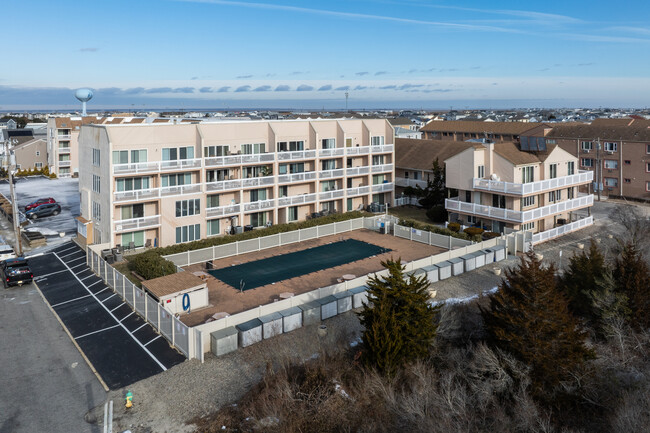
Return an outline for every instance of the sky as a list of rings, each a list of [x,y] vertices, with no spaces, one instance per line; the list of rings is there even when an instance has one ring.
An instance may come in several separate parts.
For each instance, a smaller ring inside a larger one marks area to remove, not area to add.
[[[613,2],[605,0],[525,2],[520,1],[382,0],[260,0],[256,2],[233,0],[131,0],[89,1],[69,0],[4,0],[3,6],[5,45],[15,53],[0,60],[0,110],[25,109],[78,109],[74,89],[88,87],[95,93],[88,109],[121,108],[140,110],[160,108],[192,109],[279,108],[302,109],[345,109],[347,92],[349,109],[394,108],[429,108],[646,107],[650,98],[650,2],[635,0]]]

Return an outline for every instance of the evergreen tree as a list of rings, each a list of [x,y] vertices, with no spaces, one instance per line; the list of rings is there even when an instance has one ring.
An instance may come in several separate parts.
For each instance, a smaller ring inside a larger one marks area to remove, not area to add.
[[[362,336],[364,350],[363,359],[366,365],[375,367],[389,375],[395,372],[397,368],[412,360],[426,356],[436,334],[437,326],[434,319],[440,307],[434,307],[428,302],[430,298],[428,291],[429,282],[426,276],[416,277],[412,274],[404,275],[404,267],[399,260],[391,260],[381,263],[390,273],[385,277],[371,277],[368,282],[368,302],[359,314],[360,322],[365,327]]]
[[[415,195],[422,198],[419,201],[420,205],[427,210],[436,205],[444,204],[444,200],[446,195],[445,176],[445,166],[439,162],[437,157],[433,163],[432,168],[433,173],[427,182],[427,187],[423,189],[417,185],[418,194]]]
[[[512,354],[531,368],[532,393],[541,400],[549,403],[564,394],[560,391],[562,383],[570,381],[572,372],[579,368],[585,361],[593,357],[594,353],[585,346],[586,333],[578,328],[578,320],[569,313],[567,301],[558,288],[555,277],[555,269],[554,265],[544,268],[533,252],[529,251],[522,259],[518,268],[508,269],[498,291],[489,297],[489,309],[481,308],[488,335],[492,343],[498,347]]]
[[[650,328],[650,270],[647,263],[644,259],[634,243],[630,242],[624,246],[621,256],[616,259],[615,266],[613,274],[617,291],[627,296],[631,320],[632,325],[638,329],[646,329]]]

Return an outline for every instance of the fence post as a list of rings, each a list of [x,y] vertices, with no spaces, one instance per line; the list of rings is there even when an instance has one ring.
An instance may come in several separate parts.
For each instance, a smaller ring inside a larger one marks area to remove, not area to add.
[[[299,237],[298,242],[301,242],[301,229],[298,229],[298,233]]]
[[[187,254],[187,266],[191,265],[190,264],[190,252],[188,249]]]
[[[175,345],[175,336],[176,320],[177,320],[174,315],[171,315],[172,323],[172,345],[176,346]]]
[[[258,239],[258,251],[262,250],[261,249],[261,239],[260,237],[256,238]]]
[[[143,290],[144,298],[144,306],[145,304],[144,311],[144,316],[146,321],[148,321],[148,297],[147,293]]]
[[[319,238],[320,237],[319,232],[319,227],[317,224],[316,228],[317,230],[317,234],[316,238]]]
[[[160,308],[161,310],[160,304],[157,303],[157,331],[160,332],[161,328],[161,319]]]
[[[409,238],[411,242],[412,240],[412,238],[413,228],[409,228]]]
[[[449,248],[447,249],[451,250],[452,248],[452,236],[448,236],[449,244]]]
[[[428,242],[430,246],[432,243],[432,238],[431,240],[432,234],[429,230],[428,235],[429,233],[428,239],[429,237],[429,242]]]

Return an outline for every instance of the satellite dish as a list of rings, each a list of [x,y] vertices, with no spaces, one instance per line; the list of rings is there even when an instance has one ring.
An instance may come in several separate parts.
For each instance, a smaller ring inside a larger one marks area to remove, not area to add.
[[[78,89],[75,93],[75,98],[82,102],[82,116],[86,116],[86,102],[92,99],[93,95],[93,93],[90,89],[84,88],[80,89]]]
[[[492,179],[490,180],[498,181],[500,180],[499,176],[495,173],[492,173],[490,177]]]

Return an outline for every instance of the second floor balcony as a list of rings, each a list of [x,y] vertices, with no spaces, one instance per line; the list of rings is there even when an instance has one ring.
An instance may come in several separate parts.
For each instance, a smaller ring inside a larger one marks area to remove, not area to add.
[[[241,204],[233,204],[231,205],[206,208],[206,217],[210,218],[213,217],[222,217],[234,215],[239,214],[241,210]]]
[[[525,183],[517,183],[475,178],[473,180],[473,188],[477,190],[486,191],[497,193],[523,196],[526,195],[541,193],[561,188],[573,186],[588,183],[593,181],[593,171],[580,171],[576,174],[533,182]]]
[[[414,188],[420,186],[418,187],[423,188],[423,189],[427,187],[427,182],[426,180],[397,177],[395,180],[395,184],[396,186],[405,187],[409,187],[409,186]]]
[[[372,172],[375,173],[388,172],[393,170],[393,164],[383,164],[379,165],[373,165],[372,168]]]
[[[69,147],[59,147],[58,149],[58,153],[63,154],[69,154],[71,152],[71,148]]]
[[[345,169],[346,176],[354,176],[365,175],[370,173],[370,167],[368,166],[360,166],[358,167],[349,167]]]
[[[301,172],[303,173],[283,174],[278,176],[278,183],[281,184],[297,182],[301,182],[315,180],[317,176],[317,172]]]
[[[144,217],[136,218],[114,221],[114,230],[116,233],[129,231],[138,230],[160,226],[160,215],[155,215]]]
[[[305,204],[314,203],[316,200],[316,193],[309,193],[311,194],[306,194],[284,197],[278,198],[278,206],[289,206]]]
[[[385,183],[372,185],[372,192],[375,193],[388,192],[393,191],[395,185],[391,182],[387,182]]]
[[[134,163],[118,164],[113,164],[113,174],[117,175],[142,174],[147,173],[154,173],[193,169],[198,169],[202,167],[202,158],[195,158],[193,159],[185,159],[161,161],[155,161]]]
[[[302,160],[305,159],[314,159],[316,156],[316,150],[304,150],[300,151],[286,151],[278,152],[277,157],[278,161]]]
[[[257,211],[275,208],[276,199],[267,199],[265,200],[261,200],[247,203],[243,204],[243,208],[244,212]]]
[[[319,179],[323,179],[334,178],[343,177],[344,173],[344,169],[340,169],[324,170],[319,172]]]
[[[62,160],[58,161],[58,166],[61,167],[70,167],[71,165],[71,161],[69,160],[65,160],[61,161]]]

